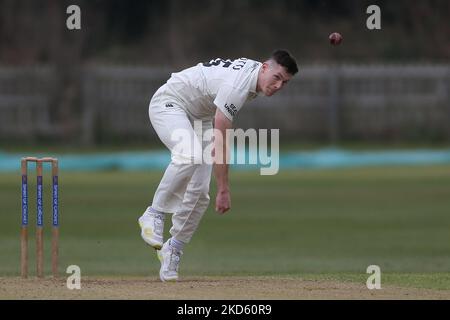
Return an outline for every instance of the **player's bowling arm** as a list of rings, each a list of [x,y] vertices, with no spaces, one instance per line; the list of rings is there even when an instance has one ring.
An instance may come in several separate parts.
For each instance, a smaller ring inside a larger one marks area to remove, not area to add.
[[[216,209],[219,213],[224,213],[230,209],[231,205],[231,199],[229,191],[228,174],[228,165],[229,153],[228,142],[226,138],[226,130],[232,128],[232,123],[218,108],[215,115],[214,128],[215,126],[214,135],[214,172],[217,184]]]

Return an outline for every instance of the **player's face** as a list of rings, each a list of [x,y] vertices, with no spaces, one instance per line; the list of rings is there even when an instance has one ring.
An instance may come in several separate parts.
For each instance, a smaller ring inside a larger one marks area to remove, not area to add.
[[[267,96],[271,96],[281,89],[292,77],[292,75],[288,73],[284,67],[280,65],[275,62],[265,62],[262,67],[261,75],[260,80],[259,87],[263,94]]]

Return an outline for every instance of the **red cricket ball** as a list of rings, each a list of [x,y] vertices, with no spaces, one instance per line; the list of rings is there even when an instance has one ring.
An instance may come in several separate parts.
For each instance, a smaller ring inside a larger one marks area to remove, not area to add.
[[[341,43],[343,39],[341,34],[336,32],[332,33],[331,33],[329,37],[330,43],[335,46],[340,44]]]

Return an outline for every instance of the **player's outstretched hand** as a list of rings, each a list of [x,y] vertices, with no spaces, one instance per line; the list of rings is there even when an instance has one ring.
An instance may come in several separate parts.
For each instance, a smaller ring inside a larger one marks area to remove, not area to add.
[[[229,191],[221,191],[217,193],[216,198],[216,203],[215,208],[218,213],[223,214],[230,209],[231,205],[231,197]]]

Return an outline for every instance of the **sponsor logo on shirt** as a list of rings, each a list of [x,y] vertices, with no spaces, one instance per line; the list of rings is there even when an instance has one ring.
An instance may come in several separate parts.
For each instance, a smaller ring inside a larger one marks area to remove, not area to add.
[[[169,103],[168,103],[164,106],[167,108],[173,108],[173,104]]]
[[[232,117],[234,117],[236,115],[237,111],[236,106],[235,108],[234,104],[229,104],[231,105],[225,104],[224,106],[225,108]]]

